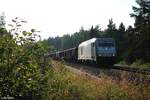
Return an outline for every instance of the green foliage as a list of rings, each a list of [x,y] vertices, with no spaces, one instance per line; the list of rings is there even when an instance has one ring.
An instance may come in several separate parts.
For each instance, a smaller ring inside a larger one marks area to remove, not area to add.
[[[129,48],[133,48],[130,52],[129,57],[135,55],[137,55],[133,57],[136,59],[144,59],[146,61],[150,61],[150,54],[149,50],[150,46],[150,29],[149,31],[150,27],[150,1],[148,0],[136,0],[136,4],[137,3],[139,7],[133,7],[133,9],[134,13],[130,14],[132,15],[130,16],[135,18],[135,28],[134,28],[128,33],[132,34],[132,37],[131,38],[133,42],[131,44]]]
[[[109,24],[108,22],[107,29],[103,32],[105,33],[104,36],[107,37],[116,38],[117,32],[116,26],[114,22],[113,23],[113,19],[109,19]]]
[[[116,26],[113,21],[113,19],[110,19],[109,22],[110,23],[106,26],[108,27],[106,31],[106,32],[111,35],[112,33],[113,32],[117,31],[116,30]],[[110,34],[110,33],[111,33],[111,34]]]
[[[99,33],[100,31],[99,26],[97,26],[94,28],[92,27],[94,26],[92,26],[89,33],[90,34],[90,38],[99,37]]]
[[[5,29],[0,29],[0,86],[1,84],[0,91],[0,95],[1,97],[12,96],[18,98],[22,98],[29,97],[33,99],[37,97],[40,99],[46,97],[49,89],[48,80],[48,78],[52,72],[51,68],[51,64],[49,59],[44,57],[44,55],[47,51],[46,48],[42,42],[33,42],[36,40],[33,37],[34,34],[31,32],[25,32],[25,31],[20,34],[19,34],[18,30],[20,26],[20,24],[19,25],[17,24],[22,22],[18,22],[15,18],[13,21],[15,26],[10,32],[12,33],[7,32]],[[16,34],[12,36],[11,34]]]

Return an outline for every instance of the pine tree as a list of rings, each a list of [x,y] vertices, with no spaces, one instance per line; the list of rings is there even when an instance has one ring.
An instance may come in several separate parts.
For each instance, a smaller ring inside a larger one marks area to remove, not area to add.
[[[108,26],[107,24],[107,29],[105,31],[105,36],[108,37],[116,38],[116,33],[117,31],[115,23],[114,24],[113,19],[110,19],[109,22]]]
[[[134,27],[135,25],[134,31],[134,35],[136,38],[136,39],[135,42],[136,40],[135,48],[139,50],[137,51],[141,53],[140,56],[140,58],[143,58],[147,60],[150,60],[150,49],[149,51],[150,47],[150,0],[136,0],[136,3],[140,6],[138,7],[133,7],[133,9],[134,13],[130,14],[132,15],[130,16],[135,18],[135,22]]]
[[[100,30],[98,24],[95,28],[92,26],[89,33],[90,34],[90,38],[94,38],[95,36],[95,38],[100,36],[99,35]]]
[[[123,23],[124,22],[121,22],[117,31],[116,35],[116,39],[118,46],[118,52],[119,56],[121,56],[123,52],[127,46],[126,47],[126,42],[127,40],[125,36],[126,34],[124,33],[126,33],[125,29],[126,31],[125,26]]]

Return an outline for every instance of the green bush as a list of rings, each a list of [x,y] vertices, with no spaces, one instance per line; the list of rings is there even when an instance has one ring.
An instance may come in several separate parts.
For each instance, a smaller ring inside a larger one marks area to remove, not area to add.
[[[48,96],[49,87],[48,82],[48,78],[51,74],[52,76],[51,64],[50,60],[43,55],[46,53],[46,47],[41,43],[43,42],[35,42],[32,40],[32,36],[33,32],[24,32],[22,37],[18,35],[16,36],[15,37],[8,32],[4,29],[0,29],[0,97],[7,97],[9,96],[19,98],[25,98],[40,99],[44,98]]]

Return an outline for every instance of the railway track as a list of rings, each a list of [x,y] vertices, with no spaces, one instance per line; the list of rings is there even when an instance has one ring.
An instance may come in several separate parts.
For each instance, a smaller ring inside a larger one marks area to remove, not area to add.
[[[94,68],[103,70],[106,69],[104,70],[108,69],[106,70],[112,70],[113,69],[123,71],[137,73],[145,75],[150,75],[150,68],[146,67],[141,68],[139,67],[131,67],[126,65],[116,64],[112,65],[114,66],[108,66],[104,67],[92,65],[87,65],[76,63],[66,63],[71,65],[75,66],[73,65],[78,66],[80,67],[78,68],[89,68],[90,67],[94,69]]]
[[[115,69],[126,71],[130,72],[139,73],[147,75],[150,75],[150,68],[146,67],[142,68],[136,67],[130,67],[126,65],[115,64],[112,68]]]
[[[97,66],[94,66],[86,65],[75,63],[66,62],[65,65],[68,65],[66,66],[71,67],[75,69],[79,70],[88,74],[89,75],[94,75],[94,76],[99,78],[105,76],[103,75],[111,77],[112,79],[121,81],[122,80],[126,80],[132,83],[137,84],[148,84],[149,86],[150,80],[150,69],[148,68],[135,68],[127,66],[121,65],[117,65],[117,64],[112,67],[113,66],[109,67],[111,66],[107,67],[108,66],[101,68]]]

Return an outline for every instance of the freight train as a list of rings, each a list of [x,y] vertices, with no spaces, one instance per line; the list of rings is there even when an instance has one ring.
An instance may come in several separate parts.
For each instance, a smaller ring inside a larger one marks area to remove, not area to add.
[[[112,38],[92,38],[92,39],[85,41],[81,43],[76,47],[65,50],[60,51],[49,54],[51,55],[49,56],[55,59],[62,59],[75,62],[89,63],[102,64],[111,64],[111,65],[115,63],[116,51],[116,47],[115,40]]]

